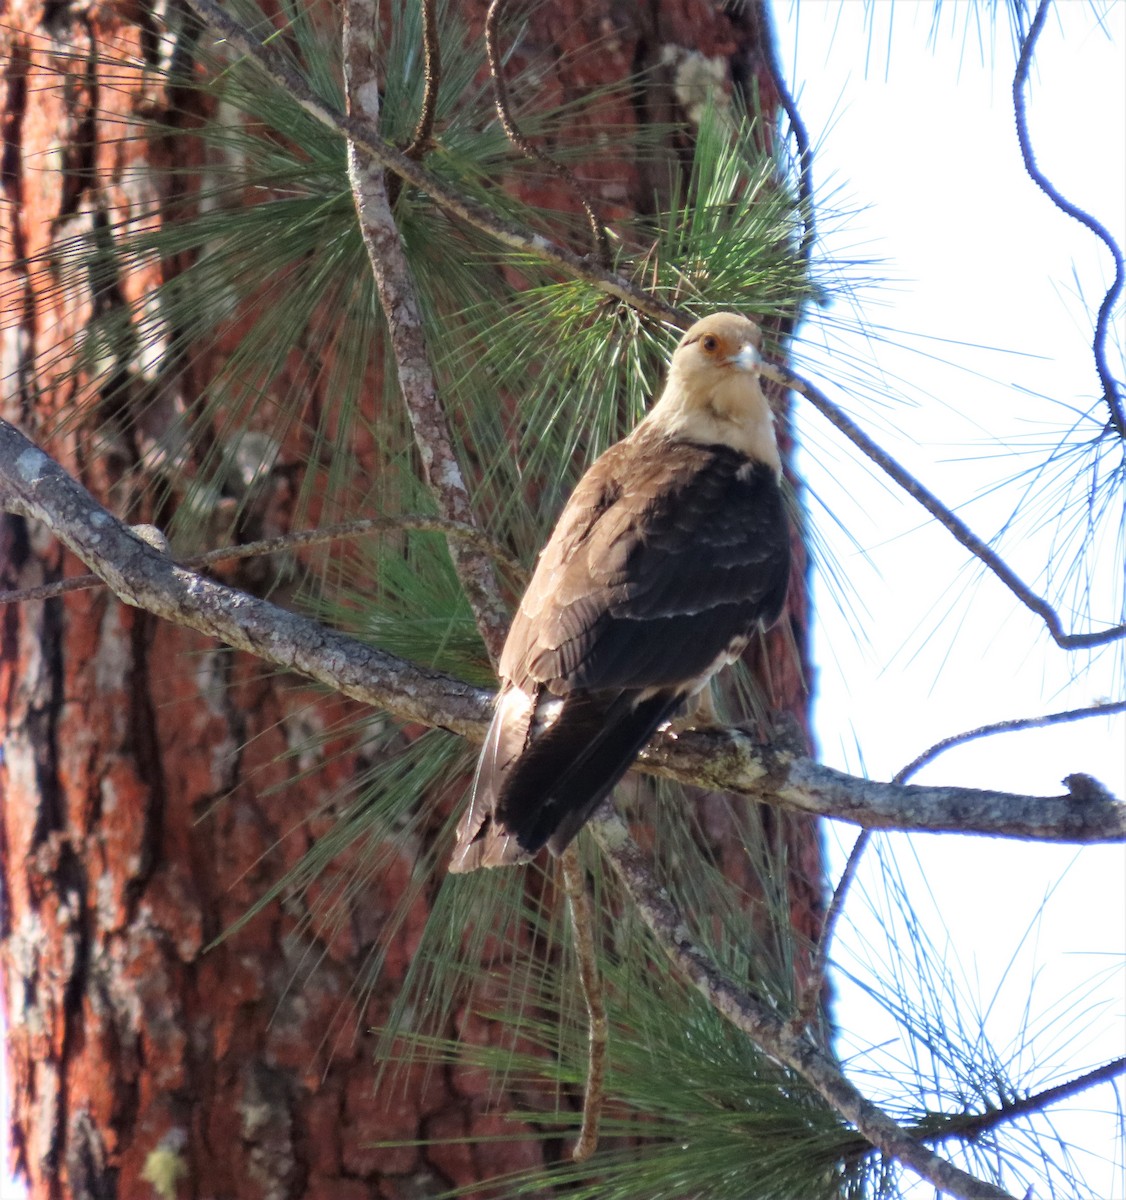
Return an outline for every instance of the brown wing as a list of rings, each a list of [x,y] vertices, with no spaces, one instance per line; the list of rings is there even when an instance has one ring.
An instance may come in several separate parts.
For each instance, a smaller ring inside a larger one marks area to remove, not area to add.
[[[717,658],[761,623],[774,620],[782,606],[789,574],[789,537],[780,490],[772,470],[726,447],[640,438],[620,443],[601,457],[576,489],[544,551],[512,627],[501,664],[502,675],[519,685],[541,684],[558,696],[578,690],[638,690],[657,687],[684,687],[710,671]]]

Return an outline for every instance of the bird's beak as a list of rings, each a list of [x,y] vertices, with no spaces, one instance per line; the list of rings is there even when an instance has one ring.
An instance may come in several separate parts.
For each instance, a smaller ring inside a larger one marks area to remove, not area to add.
[[[751,372],[757,370],[762,361],[761,355],[755,346],[750,343],[746,343],[729,360],[730,365],[739,370]]]

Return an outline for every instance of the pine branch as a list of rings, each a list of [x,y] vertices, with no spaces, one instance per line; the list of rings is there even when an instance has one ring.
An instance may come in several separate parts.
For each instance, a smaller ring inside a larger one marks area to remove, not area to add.
[[[451,730],[474,741],[482,741],[491,716],[491,694],[443,674],[421,668],[274,605],[186,570],[137,536],[10,423],[0,420],[0,509],[42,522],[126,603],[220,639],[275,666],[297,672],[332,689],[404,719]],[[789,809],[836,818],[868,828],[967,833],[1076,844],[1126,842],[1126,805],[1085,774],[1069,775],[1065,796],[1037,797],[957,787],[911,786],[854,778],[781,748],[765,746],[743,731],[733,728],[664,735],[642,754],[640,768],[692,786],[737,793]]]
[[[688,937],[687,924],[656,879],[621,819],[604,805],[592,822],[595,837],[656,941],[677,969],[701,992],[718,1013],[753,1040],[767,1054],[795,1072],[819,1093],[825,1101],[884,1155],[908,1167],[944,1193],[967,1200],[1014,1200],[1008,1193],[957,1168],[921,1144],[915,1136],[869,1100],[843,1075],[833,1059],[799,1032],[792,1030],[773,1008],[727,978],[708,954]]]
[[[1042,1112],[1052,1105],[1077,1095],[1090,1088],[1126,1075],[1126,1058],[1119,1058],[1065,1082],[980,1113],[955,1114],[929,1120],[912,1130],[915,1136],[928,1141],[938,1141],[953,1137],[965,1139],[975,1138],[1019,1116]]]
[[[348,146],[349,177],[361,230],[390,335],[400,388],[407,408],[426,477],[441,512],[449,519],[470,525],[477,524],[426,350],[421,311],[405,250],[392,212],[383,169],[369,157],[360,155],[351,140]],[[348,113],[376,127],[379,113],[379,80],[375,49],[378,17],[376,0],[347,0],[344,11],[344,76]],[[469,543],[451,537],[448,542],[458,575],[493,663],[499,661],[509,623],[491,559]]]
[[[441,74],[440,44],[437,23],[437,0],[422,0],[423,41],[424,49],[424,76],[425,84],[423,102],[418,121],[411,140],[404,150],[404,154],[411,159],[420,160],[433,144],[433,133],[437,113]]]
[[[684,313],[632,284],[627,278],[603,269],[542,235],[498,217],[493,211],[461,194],[386,141],[370,121],[342,113],[314,93],[305,80],[274,47],[267,45],[223,10],[214,0],[186,0],[214,35],[254,61],[274,83],[281,87],[315,119],[346,137],[351,144],[428,196],[435,204],[507,247],[552,266],[569,277],[583,281],[627,303],[657,321],[681,328],[692,321]]]
[[[8,423],[0,419],[0,509],[41,521],[126,603],[183,626],[208,634],[282,669],[294,671],[335,691],[410,721],[444,728],[479,741],[483,737],[491,704],[490,692],[416,666],[270,603],[203,577],[178,565],[105,510],[76,480]]]
[[[895,775],[895,782],[904,782],[924,766],[949,749],[998,733],[1015,732],[1072,722],[1092,717],[1109,716],[1126,712],[1126,701],[1117,701],[1097,704],[1035,717],[1009,719],[988,724],[944,738],[930,747]]]
[[[595,946],[594,917],[576,845],[572,842],[559,858],[559,867],[570,911],[579,979],[588,1015],[588,1059],[581,1131],[572,1152],[573,1162],[584,1162],[594,1154],[597,1148],[603,1103],[609,1028]]]
[[[767,362],[761,370],[764,375],[805,397],[860,450],[952,534],[955,539],[986,566],[1022,604],[1041,617],[1054,641],[1063,649],[1089,648],[1126,637],[1126,624],[1120,624],[1097,632],[1069,633],[1064,631],[1059,615],[1049,603],[1030,589],[991,547],[981,540],[968,526],[866,434],[818,388],[784,366]]]

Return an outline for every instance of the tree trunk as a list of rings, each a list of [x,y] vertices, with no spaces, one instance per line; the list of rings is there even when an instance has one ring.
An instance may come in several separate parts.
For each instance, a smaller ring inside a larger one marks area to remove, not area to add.
[[[307,847],[318,826],[301,824],[356,774],[358,750],[323,741],[315,768],[292,779],[284,754],[356,710],[295,680],[264,675],[254,662],[124,606],[100,590],[5,607],[0,661],[4,1006],[7,1021],[12,1163],[34,1198],[178,1196],[354,1198],[423,1196],[539,1161],[538,1142],[477,1142],[445,1148],[369,1149],[371,1141],[497,1131],[496,1113],[454,1073],[422,1076],[407,1093],[373,1094],[371,1053],[354,1031],[378,1025],[413,953],[425,911],[403,929],[376,994],[356,1013],[351,991],[377,928],[409,874],[409,862],[371,885],[343,928],[320,929],[299,900],[275,904],[216,946],[210,946]],[[63,379],[73,334],[177,268],[166,261],[124,279],[91,279],[84,294],[61,293],[44,256],[79,232],[105,229],[159,196],[159,168],[171,151],[157,140],[121,139],[125,118],[156,109],[196,119],[145,65],[155,35],[149,11],[115,3],[94,7],[12,0],[0,36],[4,66],[3,415],[28,431],[114,509],[134,522],[154,516],[131,486],[137,455],[129,433],[103,411],[97,430],[66,421],[77,398]],[[686,63],[710,62],[770,102],[768,29],[757,1],[730,17],[702,0],[562,0],[536,8],[512,69],[533,61],[543,72],[544,104],[651,67],[632,98],[599,116],[622,123],[680,119],[690,139]],[[4,515],[0,520],[0,588],[26,588],[81,572],[45,531]],[[821,904],[819,842],[812,824],[786,817],[796,926],[807,935],[816,930]],[[655,181],[644,166],[603,160],[583,170],[606,214],[651,207]],[[762,667],[776,704],[805,720],[809,671],[781,634],[771,634]],[[805,631],[806,601],[801,568],[790,601],[795,630]],[[284,527],[287,497],[280,476],[272,522]],[[569,208],[574,198],[548,183],[551,201]],[[483,21],[484,0],[467,7]]]

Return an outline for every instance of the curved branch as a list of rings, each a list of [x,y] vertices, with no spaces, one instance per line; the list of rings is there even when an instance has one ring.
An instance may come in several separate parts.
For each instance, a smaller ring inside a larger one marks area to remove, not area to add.
[[[904,1128],[868,1099],[845,1077],[832,1057],[789,1026],[773,1008],[727,978],[710,956],[688,936],[688,925],[657,881],[622,820],[605,805],[590,823],[596,839],[661,949],[686,979],[705,997],[718,1013],[746,1035],[767,1054],[795,1072],[882,1154],[903,1164],[944,1193],[967,1200],[1012,1200],[1008,1193],[957,1168],[922,1145],[917,1134]]]
[[[422,8],[425,88],[421,110],[411,141],[404,149],[404,155],[413,160],[420,160],[433,144],[433,133],[437,112],[441,73],[440,44],[437,23],[437,0],[422,0]]]
[[[1113,426],[1121,438],[1126,439],[1126,414],[1119,388],[1108,369],[1106,346],[1110,317],[1126,283],[1126,270],[1121,249],[1104,225],[1085,211],[1065,198],[1039,168],[1031,145],[1024,94],[1037,42],[1043,30],[1051,0],[1041,1],[1022,45],[1012,85],[1013,104],[1018,139],[1025,168],[1031,179],[1060,210],[1083,225],[1105,244],[1114,260],[1115,277],[1098,310],[1094,339],[1092,348],[1097,372]]]
[[[813,153],[808,131],[783,74],[777,52],[777,41],[772,30],[763,40],[766,51],[765,63],[782,108],[786,115],[798,152],[798,190],[799,206],[803,227],[798,253],[808,270],[813,244],[816,237],[815,212],[812,175]]]
[[[942,739],[914,759],[896,775],[895,782],[904,782],[924,766],[949,749],[996,733],[1013,732],[1071,722],[1092,717],[1112,715],[1126,711],[1126,701],[1098,704],[1036,717],[1011,719],[992,723]]]
[[[511,113],[508,91],[504,75],[504,65],[498,44],[499,12],[505,0],[492,0],[487,11],[484,28],[486,49],[493,89],[495,107],[507,139],[529,159],[542,163],[571,189],[581,204],[591,231],[593,253],[601,266],[606,267],[611,263],[610,247],[604,226],[575,174],[567,167],[553,158],[534,144],[520,131]]]
[[[956,540],[982,562],[1024,605],[1043,619],[1054,641],[1063,649],[1089,648],[1126,637],[1126,624],[1120,624],[1098,632],[1066,633],[1058,614],[1047,601],[1032,591],[990,546],[984,542],[957,516],[864,432],[816,387],[784,366],[768,363],[761,368],[763,374],[806,398],[859,449],[952,534]]]
[[[184,569],[112,516],[75,480],[12,425],[0,419],[0,509],[41,521],[124,601],[173,622],[209,634],[281,668],[295,671],[332,689],[410,721],[445,728],[475,741],[482,740],[491,717],[491,693],[435,671],[425,670],[284,609]],[[868,828],[967,833],[1076,844],[1126,842],[1126,806],[1093,780],[1078,774],[1068,777],[1069,792],[1059,797],[1038,797],[955,787],[924,787],[872,781],[848,776],[781,748],[764,746],[746,732],[734,728],[663,735],[642,754],[640,769],[695,786],[738,793],[784,808],[836,818]]]

